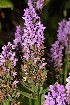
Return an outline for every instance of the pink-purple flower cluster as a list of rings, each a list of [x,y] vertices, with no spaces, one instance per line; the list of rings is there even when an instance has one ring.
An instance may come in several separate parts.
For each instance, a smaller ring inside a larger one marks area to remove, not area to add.
[[[54,85],[50,85],[49,88],[49,90],[48,95],[45,95],[46,100],[45,101],[44,105],[66,105],[66,96],[65,89],[63,85],[58,84],[58,83],[57,81]]]

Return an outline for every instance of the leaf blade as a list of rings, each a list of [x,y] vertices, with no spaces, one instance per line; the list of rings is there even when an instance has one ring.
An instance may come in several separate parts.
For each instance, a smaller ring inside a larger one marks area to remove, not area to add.
[[[12,11],[13,9],[13,3],[11,1],[7,0],[0,0],[0,8],[11,8]]]

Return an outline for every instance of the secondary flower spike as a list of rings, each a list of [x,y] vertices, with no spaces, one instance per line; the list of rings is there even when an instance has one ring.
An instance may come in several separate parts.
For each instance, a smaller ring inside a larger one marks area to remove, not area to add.
[[[62,60],[63,56],[62,51],[63,53],[64,46],[62,46],[58,40],[56,41],[55,42],[52,46],[51,51],[50,49],[51,53],[52,61],[54,63],[54,67],[61,67],[62,65]]]
[[[57,32],[59,33],[57,35],[59,42],[63,43],[61,44],[64,45],[66,48],[68,45],[68,41],[69,39],[68,38],[70,34],[70,18],[67,22],[67,20],[64,20],[59,23],[59,27]]]

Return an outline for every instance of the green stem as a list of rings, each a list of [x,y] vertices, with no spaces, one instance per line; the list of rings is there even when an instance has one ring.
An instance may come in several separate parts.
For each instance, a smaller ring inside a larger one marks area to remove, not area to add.
[[[37,99],[34,99],[34,105],[41,105],[41,96],[39,95],[38,94]]]
[[[65,65],[64,76],[64,85],[66,85],[66,80],[68,72],[68,65],[66,61]]]
[[[63,72],[61,70],[60,75],[60,84],[63,84]]]
[[[32,99],[29,98],[29,105],[32,105]]]

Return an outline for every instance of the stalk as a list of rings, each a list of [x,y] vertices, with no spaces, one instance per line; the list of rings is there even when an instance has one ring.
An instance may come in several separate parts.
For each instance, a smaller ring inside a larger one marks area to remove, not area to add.
[[[34,105],[41,105],[41,96],[39,95],[38,94],[37,99],[34,99]]]
[[[68,65],[66,61],[65,65],[64,76],[64,85],[66,85],[66,80],[68,72]]]
[[[32,105],[32,99],[29,98],[29,105]]]
[[[69,68],[70,62],[70,53],[69,55],[70,49],[70,34],[68,37],[68,46],[66,47],[65,54],[66,58],[65,65],[64,78],[64,86],[66,84],[66,80]]]
[[[60,79],[59,77],[60,83],[61,84],[63,84],[63,72],[61,70],[60,75]]]

